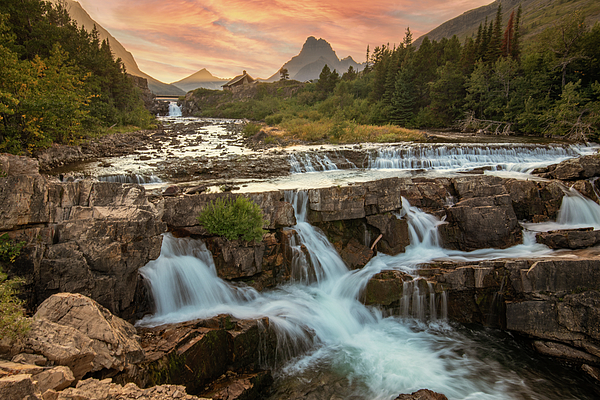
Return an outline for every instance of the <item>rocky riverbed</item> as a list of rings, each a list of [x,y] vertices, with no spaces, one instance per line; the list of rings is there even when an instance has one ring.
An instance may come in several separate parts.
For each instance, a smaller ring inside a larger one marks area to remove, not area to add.
[[[236,388],[239,398],[265,392],[273,378],[264,359],[276,358],[278,342],[269,319],[242,319],[224,316],[152,328],[137,329],[118,317],[133,322],[154,311],[155,304],[138,270],[159,257],[165,231],[177,237],[203,238],[214,258],[217,276],[236,285],[264,290],[292,279],[292,240],[298,216],[282,191],[247,194],[267,215],[269,232],[261,243],[244,243],[211,236],[198,225],[196,214],[210,201],[230,193],[188,194],[178,193],[174,196],[149,196],[144,186],[91,180],[65,181],[39,173],[38,161],[3,154],[0,163],[5,174],[1,179],[0,201],[4,205],[0,210],[0,232],[28,243],[10,273],[25,277],[24,297],[32,314],[37,308],[38,320],[23,344],[3,343],[3,356],[28,366],[39,364],[35,373],[9,364],[1,385],[11,393],[19,386],[32,396],[41,396],[43,388],[57,398],[78,395],[86,388],[107,393],[105,398],[143,395],[186,396],[179,383],[193,393],[224,399]],[[575,365],[580,375],[597,379],[599,375],[598,298],[600,283],[596,230],[580,229],[538,235],[539,241],[563,252],[530,258],[501,252],[502,261],[432,261],[419,267],[417,275],[403,271],[382,272],[371,279],[364,293],[364,302],[392,313],[403,313],[408,288],[421,287],[425,304],[434,303],[438,317],[444,297],[449,319],[502,329],[525,339],[537,351]],[[308,190],[308,221],[323,230],[348,267],[362,270],[378,252],[392,256],[404,254],[411,241],[407,219],[399,216],[409,210],[402,199],[436,217],[446,217],[439,231],[444,248],[471,253],[489,248],[510,249],[522,241],[524,230],[520,222],[538,223],[556,220],[569,186],[596,200],[596,178],[600,173],[598,157],[589,155],[536,171],[538,179],[521,180],[476,174],[439,178],[409,177],[388,179]],[[276,385],[276,393],[290,392],[287,398],[316,391],[336,395],[337,377],[323,375],[323,381],[296,390]],[[56,386],[41,386],[39,374],[59,366],[69,367],[63,370]],[[111,333],[69,322],[96,320],[101,315]],[[52,314],[63,307],[84,312],[75,316]],[[593,389],[586,387],[587,395],[594,397]],[[64,292],[84,295],[56,295]]]

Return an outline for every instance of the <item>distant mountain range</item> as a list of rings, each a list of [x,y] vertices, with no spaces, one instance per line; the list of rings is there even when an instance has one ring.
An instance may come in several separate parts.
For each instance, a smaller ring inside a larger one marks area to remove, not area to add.
[[[73,20],[77,22],[78,26],[83,27],[90,33],[96,25],[100,40],[108,39],[112,51],[116,57],[121,59],[128,73],[137,76],[147,79],[149,88],[154,94],[161,95],[183,95],[186,93],[181,89],[172,85],[164,83],[141,71],[138,66],[132,54],[125,49],[123,45],[104,28],[90,17],[90,16],[77,1],[69,0],[64,0],[65,5],[70,16]],[[61,0],[48,0],[53,3],[57,3]]]
[[[222,85],[229,81],[229,79],[218,78],[213,75],[207,70],[204,68],[199,71],[179,81],[170,84],[181,89],[186,92],[199,88],[203,88],[216,90],[220,90]]]
[[[463,42],[465,38],[476,35],[480,23],[485,22],[486,17],[490,21],[494,18],[499,4],[502,4],[503,18],[504,25],[508,20],[510,13],[521,5],[522,9],[522,22],[521,26],[522,38],[525,43],[534,36],[553,24],[558,19],[577,10],[581,10],[586,17],[586,21],[591,27],[600,20],[600,0],[570,0],[566,1],[548,0],[497,0],[489,4],[466,12],[457,17],[447,21],[416,40],[414,45],[419,46],[426,35],[431,40],[439,41],[443,38],[451,38],[454,34]]]
[[[356,71],[364,69],[364,65],[354,61],[350,56],[340,60],[331,46],[326,40],[309,36],[304,44],[300,53],[285,63],[282,68],[287,68],[290,78],[302,82],[319,78],[320,73],[326,64],[332,70],[336,70],[340,75],[347,71],[351,65]],[[278,71],[266,80],[268,82],[273,82],[281,79]]]
[[[466,12],[442,24],[416,40],[415,45],[419,46],[425,36],[437,41],[457,35],[462,42],[467,37],[475,35],[479,26],[487,18],[489,22],[494,18],[498,4],[502,4],[504,23],[508,20],[510,13],[521,5],[523,9],[522,22],[522,34],[525,42],[564,15],[580,10],[586,15],[586,22],[591,25],[600,20],[600,0],[570,0],[566,1],[546,0],[497,0],[492,3]],[[115,56],[121,59],[128,73],[147,79],[150,90],[156,95],[183,95],[187,92],[201,87],[209,89],[218,89],[229,80],[215,77],[205,68],[179,81],[168,84],[160,81],[141,71],[131,53],[103,27],[92,19],[79,3],[73,0],[63,0],[71,17],[79,25],[90,31],[96,26],[101,40],[107,39]],[[325,65],[341,74],[347,71],[351,65],[357,72],[364,68],[364,64],[360,64],[349,57],[340,60],[328,41],[309,36],[304,44],[299,54],[293,57],[281,67],[288,70],[290,78],[301,82],[318,79],[320,73]],[[272,82],[280,79],[279,70],[265,81]],[[61,0],[49,0],[55,4]]]

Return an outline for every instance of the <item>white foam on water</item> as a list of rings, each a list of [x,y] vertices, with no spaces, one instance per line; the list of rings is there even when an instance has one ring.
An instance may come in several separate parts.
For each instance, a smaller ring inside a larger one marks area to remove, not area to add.
[[[442,249],[436,228],[444,222],[415,208],[402,198],[402,216],[409,221],[411,243],[404,253],[394,256],[379,254],[360,270],[348,271],[333,247],[319,231],[306,222],[308,195],[304,192],[286,193],[286,199],[295,206],[298,223],[294,228],[308,254],[304,266],[311,273],[299,274],[301,278],[273,290],[260,293],[248,288],[240,289],[218,278],[210,254],[199,240],[177,239],[168,234],[164,236],[161,256],[140,270],[149,283],[157,305],[157,313],[138,321],[140,325],[152,326],[227,313],[239,318],[255,318],[268,317],[278,333],[278,352],[292,358],[277,372],[280,380],[291,379],[305,375],[317,378],[323,371],[345,377],[352,389],[341,389],[341,396],[356,396],[367,399],[391,399],[402,393],[410,393],[422,388],[428,388],[447,395],[451,399],[491,399],[542,398],[536,394],[545,387],[552,387],[553,383],[544,377],[536,376],[526,380],[508,365],[489,358],[487,354],[489,344],[483,344],[454,328],[445,321],[447,300],[444,292],[440,297],[441,307],[432,313],[440,317],[429,320],[392,317],[385,317],[378,309],[364,306],[359,300],[362,290],[373,275],[385,269],[393,269],[410,272],[415,270],[417,264],[441,258],[458,260],[540,255],[552,253],[547,247],[535,244],[530,233],[525,243],[506,250],[489,249],[467,253]],[[417,302],[426,307],[424,297]]]

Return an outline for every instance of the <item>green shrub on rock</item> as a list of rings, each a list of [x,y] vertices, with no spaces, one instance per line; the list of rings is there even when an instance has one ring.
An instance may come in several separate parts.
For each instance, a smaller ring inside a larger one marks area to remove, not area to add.
[[[235,240],[240,238],[246,241],[261,241],[263,236],[267,232],[263,228],[264,224],[268,224],[260,207],[255,203],[244,196],[239,196],[234,199],[228,198],[220,198],[210,202],[200,213],[197,219],[202,226],[210,233],[216,235],[223,236],[229,240]]]

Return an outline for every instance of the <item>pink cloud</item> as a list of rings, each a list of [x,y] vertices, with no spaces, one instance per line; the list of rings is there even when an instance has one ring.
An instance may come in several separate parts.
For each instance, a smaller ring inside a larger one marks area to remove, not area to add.
[[[410,26],[415,38],[434,28],[441,23],[470,9],[489,3],[490,0],[462,0],[454,1],[432,0],[384,0],[371,2],[367,5],[363,0],[325,1],[310,0],[299,2],[272,0],[235,0],[226,2],[210,0],[133,0],[124,2],[120,0],[78,0],[91,16],[114,35],[135,57],[141,69],[158,79],[168,82],[176,81],[202,68],[206,68],[214,74],[223,77],[231,77],[246,69],[252,76],[269,77],[284,63],[299,52],[306,38],[311,35],[329,41],[339,57],[351,56],[359,62],[364,61],[366,46],[374,47],[383,43],[400,43],[406,27]]]

